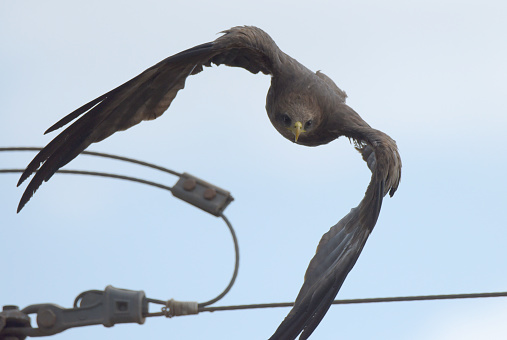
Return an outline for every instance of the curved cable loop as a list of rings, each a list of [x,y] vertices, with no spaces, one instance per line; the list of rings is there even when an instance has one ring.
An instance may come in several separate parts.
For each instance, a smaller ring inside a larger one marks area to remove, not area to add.
[[[239,244],[233,226],[224,214],[220,212],[219,216],[223,219],[231,234],[234,245],[235,257],[235,262],[233,274],[226,288],[221,293],[211,300],[198,304],[199,311],[206,306],[208,306],[222,299],[230,290],[234,284],[238,274],[239,266]],[[55,173],[64,174],[70,174],[85,175],[119,179],[148,185],[172,192],[172,187],[167,186],[159,183],[134,177],[110,173],[92,171],[70,170],[60,169]],[[89,151],[82,152],[88,155],[114,159],[144,166],[174,175],[180,177],[184,174],[153,164],[130,158],[109,154]],[[1,147],[0,152],[5,151],[39,151],[43,148],[37,147]],[[25,169],[0,169],[0,173],[23,173]],[[153,302],[166,304],[166,301],[151,299]],[[160,313],[151,313],[147,316],[154,316]],[[74,304],[79,300],[77,297]]]
[[[230,232],[233,239],[235,251],[235,266],[234,270],[233,275],[228,285],[223,292],[213,299],[202,303],[197,304],[200,311],[205,307],[215,303],[224,297],[230,290],[234,284],[238,274],[239,266],[239,246],[235,232],[230,222],[223,213],[220,216],[224,221],[229,229]]]

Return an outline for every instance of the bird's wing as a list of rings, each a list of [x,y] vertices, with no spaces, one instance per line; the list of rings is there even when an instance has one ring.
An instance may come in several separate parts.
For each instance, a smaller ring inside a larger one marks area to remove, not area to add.
[[[77,109],[49,128],[46,133],[51,132],[81,117],[62,132],[37,154],[20,177],[18,186],[32,174],[36,173],[24,192],[18,207],[18,213],[33,195],[43,181],[48,181],[56,171],[76,157],[91,144],[103,140],[118,131],[125,130],[145,120],[155,119],[166,111],[179,90],[184,88],[186,78],[190,75],[197,74],[206,66],[224,64],[228,66],[241,67],[253,73],[261,72],[265,74],[277,75],[281,59],[284,55],[269,36],[263,31],[255,27],[235,27],[223,32],[225,34],[212,42],[199,45],[167,58],[146,70],[134,78]]]
[[[346,277],[356,262],[378,218],[384,194],[384,179],[377,178],[375,153],[370,145],[362,145],[358,147],[373,174],[364,198],[358,207],[354,208],[323,236],[305,274],[305,280],[292,309],[269,340],[293,340],[301,333],[300,339],[307,339],[318,325],[331,305]]]

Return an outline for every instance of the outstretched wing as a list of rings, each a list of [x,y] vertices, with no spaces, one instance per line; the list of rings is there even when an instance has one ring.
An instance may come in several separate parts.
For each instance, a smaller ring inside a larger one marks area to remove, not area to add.
[[[180,89],[184,88],[186,78],[203,70],[203,66],[211,66],[211,63],[243,68],[253,73],[260,73],[276,75],[280,66],[280,60],[284,55],[269,36],[259,28],[246,26],[244,27],[235,27],[223,32],[225,34],[214,41],[194,47],[167,58],[146,70],[134,78],[77,109],[49,128],[46,133],[51,132],[69,123],[75,119],[81,117],[62,132],[37,154],[20,177],[18,186],[32,174],[36,173],[24,192],[18,207],[18,213],[33,195],[43,181],[48,181],[56,171],[76,157],[91,144],[103,140],[118,131],[125,130],[145,120],[153,120],[165,112]]]
[[[355,208],[348,214],[325,235],[334,234],[323,247],[320,248],[311,261],[305,276],[305,281],[296,299],[295,305],[269,340],[290,340],[295,339],[302,332],[300,339],[307,339],[316,328],[330,307],[345,279],[357,260],[368,238],[370,231],[357,225],[357,208]]]
[[[292,309],[269,340],[293,340],[301,333],[300,339],[307,339],[313,332],[327,312],[348,274],[355,264],[378,218],[384,195],[385,177],[378,171],[376,156],[371,146],[367,145],[359,145],[358,148],[373,174],[365,196],[358,207],[354,208],[322,237],[316,252],[310,263],[305,275],[305,280]]]

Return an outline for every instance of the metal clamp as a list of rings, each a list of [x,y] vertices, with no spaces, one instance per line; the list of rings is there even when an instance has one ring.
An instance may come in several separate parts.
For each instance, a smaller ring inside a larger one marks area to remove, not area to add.
[[[77,327],[102,324],[108,328],[118,323],[136,323],[143,324],[148,313],[148,302],[143,291],[134,291],[107,286],[104,291],[95,290],[82,293],[78,296],[79,306],[67,309],[54,304],[37,304],[29,306],[20,311],[16,306],[4,306],[4,310],[0,314],[0,325],[4,324],[3,329],[0,327],[0,339],[23,339],[27,336],[46,336],[55,334],[70,328]],[[31,327],[29,314],[36,314],[37,328]]]
[[[187,173],[183,173],[177,183],[173,187],[171,191],[174,196],[183,200],[215,216],[220,216],[224,210],[233,200],[233,198],[229,192]]]

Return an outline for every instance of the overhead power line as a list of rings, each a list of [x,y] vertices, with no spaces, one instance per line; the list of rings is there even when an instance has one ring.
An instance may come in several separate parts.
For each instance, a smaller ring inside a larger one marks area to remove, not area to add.
[[[198,303],[198,307],[202,308],[216,302],[225,296],[230,290],[234,284],[238,274],[239,266],[239,246],[236,234],[232,225],[228,219],[223,213],[223,211],[233,198],[228,192],[201,180],[187,173],[181,173],[153,164],[130,158],[110,154],[88,151],[84,151],[83,154],[113,159],[136,164],[161,171],[181,178],[173,187],[159,183],[135,177],[110,173],[91,171],[61,169],[56,172],[60,174],[66,174],[83,175],[112,178],[140,183],[169,191],[175,196],[209,213],[221,218],[227,226],[233,240],[235,256],[235,263],[232,276],[228,284],[224,290],[214,298],[204,302]],[[13,151],[39,151],[43,148],[37,147],[0,147],[0,152]],[[0,173],[22,173],[25,169],[0,169]],[[212,197],[203,198],[194,192],[198,191],[209,191]],[[189,189],[184,187],[188,185],[192,186]],[[213,199],[218,197],[218,202],[212,203],[217,200]]]
[[[496,297],[507,297],[507,292],[494,292],[490,293],[480,293],[458,294],[425,295],[415,296],[386,297],[380,298],[347,299],[339,300],[335,300],[332,304],[338,305],[339,304],[357,304],[368,303],[414,301],[442,300],[459,299],[481,298]],[[254,309],[269,308],[290,307],[294,306],[294,302],[285,302],[281,303],[248,304],[242,305],[220,306],[214,306],[202,308],[200,311],[206,311],[211,312],[218,311],[235,310]]]
[[[180,181],[172,187],[159,183],[135,177],[111,173],[76,170],[60,170],[56,173],[95,176],[125,180],[152,186],[172,192],[176,196],[214,215],[222,218],[228,227],[233,239],[235,251],[235,268],[231,279],[227,287],[216,297],[208,301],[201,303],[170,300],[146,299],[147,302],[165,305],[161,312],[149,313],[143,313],[143,317],[156,316],[173,316],[193,314],[204,312],[226,311],[269,308],[292,307],[295,302],[268,303],[221,306],[210,306],[227,294],[232,287],[237,276],[239,263],[239,245],[233,227],[223,213],[223,210],[232,199],[229,193],[221,189],[185,173],[180,173],[160,166],[130,158],[95,152],[85,151],[84,154],[114,159],[137,164],[162,171],[180,177]],[[445,294],[389,297],[335,300],[332,304],[359,304],[366,303],[399,302],[480,298],[507,297],[507,292],[491,292],[489,293]],[[214,207],[203,206],[198,199],[179,194],[176,191],[189,184],[194,187],[200,185],[211,186],[207,188],[216,190],[215,194],[225,195],[225,199],[221,204],[218,210]],[[10,148],[0,148],[0,151],[38,151],[42,148],[34,147],[14,147]],[[101,295],[100,291],[89,291],[79,294],[73,307],[79,309],[76,304],[83,298],[92,294]],[[25,169],[0,169],[0,173],[22,173]],[[117,293],[123,290],[107,286],[106,290]],[[125,294],[136,294],[140,296],[141,292],[133,292]],[[195,306],[189,309],[190,305]]]

